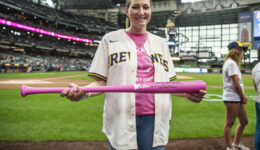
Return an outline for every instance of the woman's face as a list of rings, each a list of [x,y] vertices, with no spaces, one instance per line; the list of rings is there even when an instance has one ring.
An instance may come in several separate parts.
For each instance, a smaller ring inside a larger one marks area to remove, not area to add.
[[[132,27],[139,30],[141,29],[145,29],[146,31],[146,27],[149,22],[151,18],[151,7],[150,0],[131,0],[131,4],[130,4],[129,8],[125,8],[126,13],[130,20],[131,26]]]

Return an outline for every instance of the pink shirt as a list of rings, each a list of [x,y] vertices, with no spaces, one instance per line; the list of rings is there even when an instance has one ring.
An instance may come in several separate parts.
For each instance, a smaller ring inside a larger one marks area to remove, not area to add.
[[[136,45],[137,55],[137,73],[136,84],[152,82],[154,82],[154,66],[149,56],[144,48],[144,45],[147,39],[147,33],[143,34],[133,34],[126,31],[127,35],[134,41]],[[136,93],[135,98],[136,111],[136,115],[142,115],[155,114],[154,94],[140,93]]]

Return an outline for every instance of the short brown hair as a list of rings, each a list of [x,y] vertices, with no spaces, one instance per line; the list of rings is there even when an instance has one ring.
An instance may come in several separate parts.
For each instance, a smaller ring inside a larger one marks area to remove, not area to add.
[[[131,4],[131,0],[126,0],[125,6],[127,7],[125,8],[129,8]],[[152,0],[148,0],[150,1],[150,5],[152,5]]]

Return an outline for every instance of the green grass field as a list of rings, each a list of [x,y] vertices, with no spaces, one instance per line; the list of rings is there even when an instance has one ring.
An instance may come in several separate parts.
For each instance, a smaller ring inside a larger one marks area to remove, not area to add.
[[[102,132],[102,116],[104,100],[104,95],[94,97],[78,102],[71,102],[64,98],[62,98],[57,94],[30,95],[24,98],[20,96],[20,92],[19,89],[0,89],[0,141],[48,141],[52,140],[73,141],[85,140],[98,141],[102,141],[107,140]],[[193,103],[183,98],[173,97],[173,108],[170,135],[170,139],[192,138],[205,137],[223,137],[223,128],[225,112],[225,108],[223,102],[221,102],[222,88],[207,88],[208,93],[204,101],[198,104]],[[257,95],[253,88],[245,89],[245,91],[249,99],[250,100],[246,106],[248,114],[249,123],[244,132],[244,135],[253,135],[254,133],[256,122],[254,100]],[[178,73],[177,76],[184,76],[193,77],[193,80],[204,80],[209,85],[222,85],[222,74],[202,74]],[[64,75],[83,74],[87,72],[66,72],[64,73],[41,73],[41,77],[48,77]],[[40,77],[36,73],[28,74],[17,73],[11,75],[12,78],[17,78]],[[243,79],[245,86],[253,86],[252,80],[250,75],[243,75]],[[89,78],[85,76],[75,77],[74,78],[85,80],[89,80]],[[0,78],[9,78],[10,74],[0,74]]]

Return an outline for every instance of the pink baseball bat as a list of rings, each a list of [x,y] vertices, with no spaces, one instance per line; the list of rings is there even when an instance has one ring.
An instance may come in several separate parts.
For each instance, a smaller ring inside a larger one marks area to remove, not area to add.
[[[92,87],[80,87],[79,90],[83,90],[86,92],[126,92],[147,93],[199,93],[201,89],[202,90],[206,90],[206,86],[205,82],[200,80],[195,80],[197,81],[182,81],[162,82],[154,82],[143,84],[128,85],[112,86]],[[60,93],[67,88],[40,88],[28,87],[24,84],[21,88],[21,94],[24,98],[27,95],[33,94],[54,93]]]

